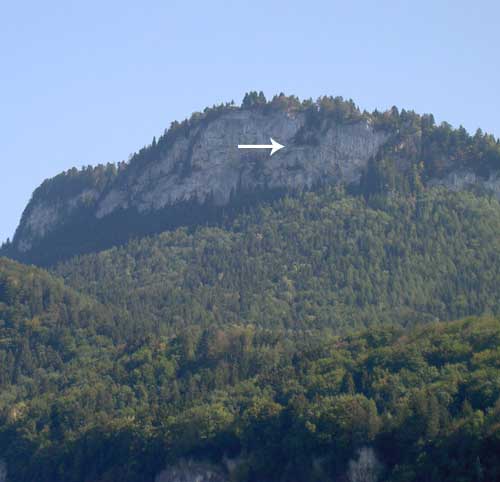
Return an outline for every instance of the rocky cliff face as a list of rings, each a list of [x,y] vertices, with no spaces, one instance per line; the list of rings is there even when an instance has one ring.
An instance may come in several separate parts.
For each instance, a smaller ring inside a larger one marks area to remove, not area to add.
[[[249,110],[236,110],[194,129],[189,137],[176,140],[165,156],[153,163],[125,186],[115,186],[97,203],[95,215],[101,219],[117,209],[135,208],[140,212],[160,209],[177,202],[195,199],[202,202],[211,197],[216,205],[228,204],[231,193],[241,188],[249,191],[261,188],[300,188],[309,187],[321,180],[356,181],[369,158],[376,153],[387,137],[385,133],[375,131],[366,120],[350,125],[333,124],[327,127],[315,146],[297,145],[295,138],[299,130],[304,126],[305,118],[303,113],[276,112],[271,114]],[[269,151],[259,152],[237,150],[237,144],[269,144],[270,136],[287,147],[270,158]],[[180,171],[179,165],[189,166],[189,173]]]
[[[432,179],[428,182],[430,186],[444,186],[451,190],[458,191],[470,189],[475,190],[483,190],[493,194],[496,198],[500,200],[500,176],[498,173],[494,173],[486,178],[479,176],[470,170],[464,169],[457,169],[447,174],[445,177],[437,179]]]
[[[51,239],[56,239],[62,250],[67,249],[72,253],[104,247],[106,243],[92,244],[104,229],[113,226],[124,240],[128,236],[158,231],[174,225],[172,208],[177,208],[176,216],[189,218],[197,205],[226,206],[241,193],[300,190],[324,182],[357,183],[369,160],[375,158],[388,143],[393,142],[398,133],[376,127],[370,115],[360,115],[353,119],[320,118],[311,123],[306,109],[239,108],[227,107],[213,116],[202,116],[177,135],[166,136],[161,149],[150,148],[146,160],[91,171],[69,171],[37,189],[25,211],[8,254],[26,261],[39,261],[35,252],[47,248]],[[498,177],[483,179],[467,171],[448,173],[448,177],[434,182],[460,189],[473,184],[492,190],[500,197],[500,181]],[[239,150],[237,144],[268,144],[271,137],[286,147],[270,157],[269,151]],[[405,143],[415,152],[419,150],[420,134],[398,141],[397,149],[405,149]],[[82,249],[69,250],[69,231],[82,239]],[[187,211],[178,211],[181,205],[187,205]]]
[[[228,205],[231,195],[237,197],[240,191],[249,192],[266,189],[284,189],[291,190],[307,188],[321,182],[341,182],[350,183],[358,181],[364,167],[388,138],[388,134],[374,129],[367,119],[348,124],[332,122],[319,127],[318,142],[313,145],[301,144],[296,139],[298,132],[305,127],[305,114],[301,112],[246,110],[234,108],[210,121],[200,122],[191,129],[188,135],[178,136],[167,148],[165,153],[139,169],[135,166],[126,167],[108,183],[97,188],[92,182],[80,185],[67,195],[50,195],[37,191],[26,209],[14,239],[13,248],[20,253],[28,253],[53,232],[71,224],[82,211],[96,220],[105,220],[115,213],[127,211],[142,214],[155,212],[183,202],[212,203],[216,206]],[[239,150],[237,144],[269,144],[270,136],[285,145],[284,149],[270,157],[269,151]]]

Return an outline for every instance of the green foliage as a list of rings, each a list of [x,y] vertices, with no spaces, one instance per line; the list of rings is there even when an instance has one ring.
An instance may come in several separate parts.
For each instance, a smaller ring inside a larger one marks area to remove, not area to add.
[[[411,195],[374,195],[368,199],[348,196],[333,187],[259,206],[229,220],[224,227],[205,227],[191,231],[182,229],[131,242],[127,246],[73,259],[58,266],[55,271],[72,287],[84,291],[107,305],[111,304],[126,310],[150,333],[169,334],[188,324],[208,326],[242,322],[272,328],[328,328],[338,332],[388,321],[402,324],[438,319],[452,319],[485,312],[500,313],[498,290],[500,275],[497,268],[500,263],[500,207],[497,201],[467,193],[453,193],[442,190],[431,190]]]
[[[258,94],[255,90],[250,92],[246,93],[243,99],[242,103],[242,107],[245,108],[249,108],[260,105],[264,105],[267,103],[266,98],[263,92],[261,90]]]
[[[94,167],[90,166],[84,167],[80,170],[73,168],[60,174],[49,180],[43,182],[33,195],[35,197],[39,196],[44,198],[48,202],[56,202],[88,189],[96,189],[100,191],[104,189],[107,185],[115,179],[121,169],[111,162],[106,165],[100,164]]]
[[[131,242],[126,246],[69,260],[48,272],[0,258],[0,459],[5,459],[11,482],[108,481],[151,481],[165,466],[181,459],[201,459],[222,466],[229,457],[236,466],[233,476],[240,481],[283,480],[336,480],[356,471],[366,461],[387,481],[499,480],[500,374],[500,319],[492,315],[446,323],[432,321],[488,312],[498,315],[500,205],[497,201],[472,194],[410,187],[403,193],[396,190],[389,196],[376,189],[365,197],[348,196],[340,188],[325,188],[250,208],[216,227],[184,228]]]
[[[0,352],[0,415],[0,453],[7,463],[10,480],[47,482],[93,480],[151,481],[165,465],[181,458],[198,458],[220,464],[228,457],[238,461],[238,480],[317,480],[334,479],[354,470],[358,454],[371,446],[378,459],[372,462],[388,481],[411,480],[450,481],[475,479],[480,473],[484,480],[498,480],[498,462],[500,414],[500,318],[471,318],[458,322],[429,324],[409,330],[383,328],[337,338],[324,331],[289,331],[238,326],[202,328],[195,325],[172,337],[135,338],[132,329],[115,330],[112,322],[88,311],[99,306],[76,295],[46,273],[2,260]],[[102,333],[95,333],[94,316]],[[61,322],[66,328],[64,335],[59,335]],[[35,314],[40,322],[26,319]]]

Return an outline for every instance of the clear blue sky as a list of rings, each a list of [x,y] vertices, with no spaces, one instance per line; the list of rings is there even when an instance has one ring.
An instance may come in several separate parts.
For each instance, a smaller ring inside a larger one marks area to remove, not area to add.
[[[239,102],[246,90],[262,90],[269,96],[281,92],[315,98],[321,94],[341,95],[370,110],[397,106],[435,114],[437,120],[445,120],[473,131],[478,127],[500,136],[500,73],[498,28],[500,5],[498,1],[428,0],[415,1],[257,0],[219,1],[131,0],[39,1],[2,2],[0,9],[0,241],[12,235],[32,191],[46,178],[71,167],[127,159],[129,154],[158,136],[175,119],[180,120],[210,104],[233,100]]]

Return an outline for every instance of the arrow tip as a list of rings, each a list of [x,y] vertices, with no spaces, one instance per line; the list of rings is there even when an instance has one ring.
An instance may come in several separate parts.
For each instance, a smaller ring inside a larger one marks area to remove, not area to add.
[[[270,138],[270,140],[272,147],[270,154],[270,156],[271,156],[275,153],[281,149],[285,147],[285,146],[282,145],[274,140],[275,139]]]

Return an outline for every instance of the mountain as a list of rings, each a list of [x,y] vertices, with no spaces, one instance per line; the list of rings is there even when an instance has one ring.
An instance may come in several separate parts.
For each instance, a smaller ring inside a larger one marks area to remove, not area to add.
[[[403,111],[363,113],[350,101],[326,97],[315,102],[279,95],[269,102],[256,92],[247,94],[240,108],[230,104],[208,109],[171,128],[125,163],[71,170],[43,183],[34,193],[12,242],[2,246],[0,261],[0,482],[363,482],[413,482],[500,481],[500,159],[500,142],[490,135],[435,123],[432,116]],[[269,136],[287,146],[276,153],[237,150],[238,143],[268,143]]]
[[[489,191],[500,199],[500,144],[496,139],[479,131],[472,137],[462,128],[454,130],[446,123],[436,126],[433,117],[393,108],[386,112],[362,113],[353,102],[338,98],[324,97],[315,102],[279,95],[269,102],[255,92],[247,94],[241,107],[228,104],[208,109],[179,124],[174,122],[165,134],[133,156],[128,163],[70,170],[43,183],[35,192],[23,215],[11,244],[4,246],[1,253],[26,262],[50,265],[57,260],[123,243],[128,239],[177,227],[215,222],[223,215],[250,204],[325,184],[340,183],[365,192],[382,187],[387,190],[404,188],[418,172],[425,185],[441,184],[453,189],[472,188]],[[237,150],[238,143],[268,143],[271,136],[287,147],[270,157],[268,152]]]

